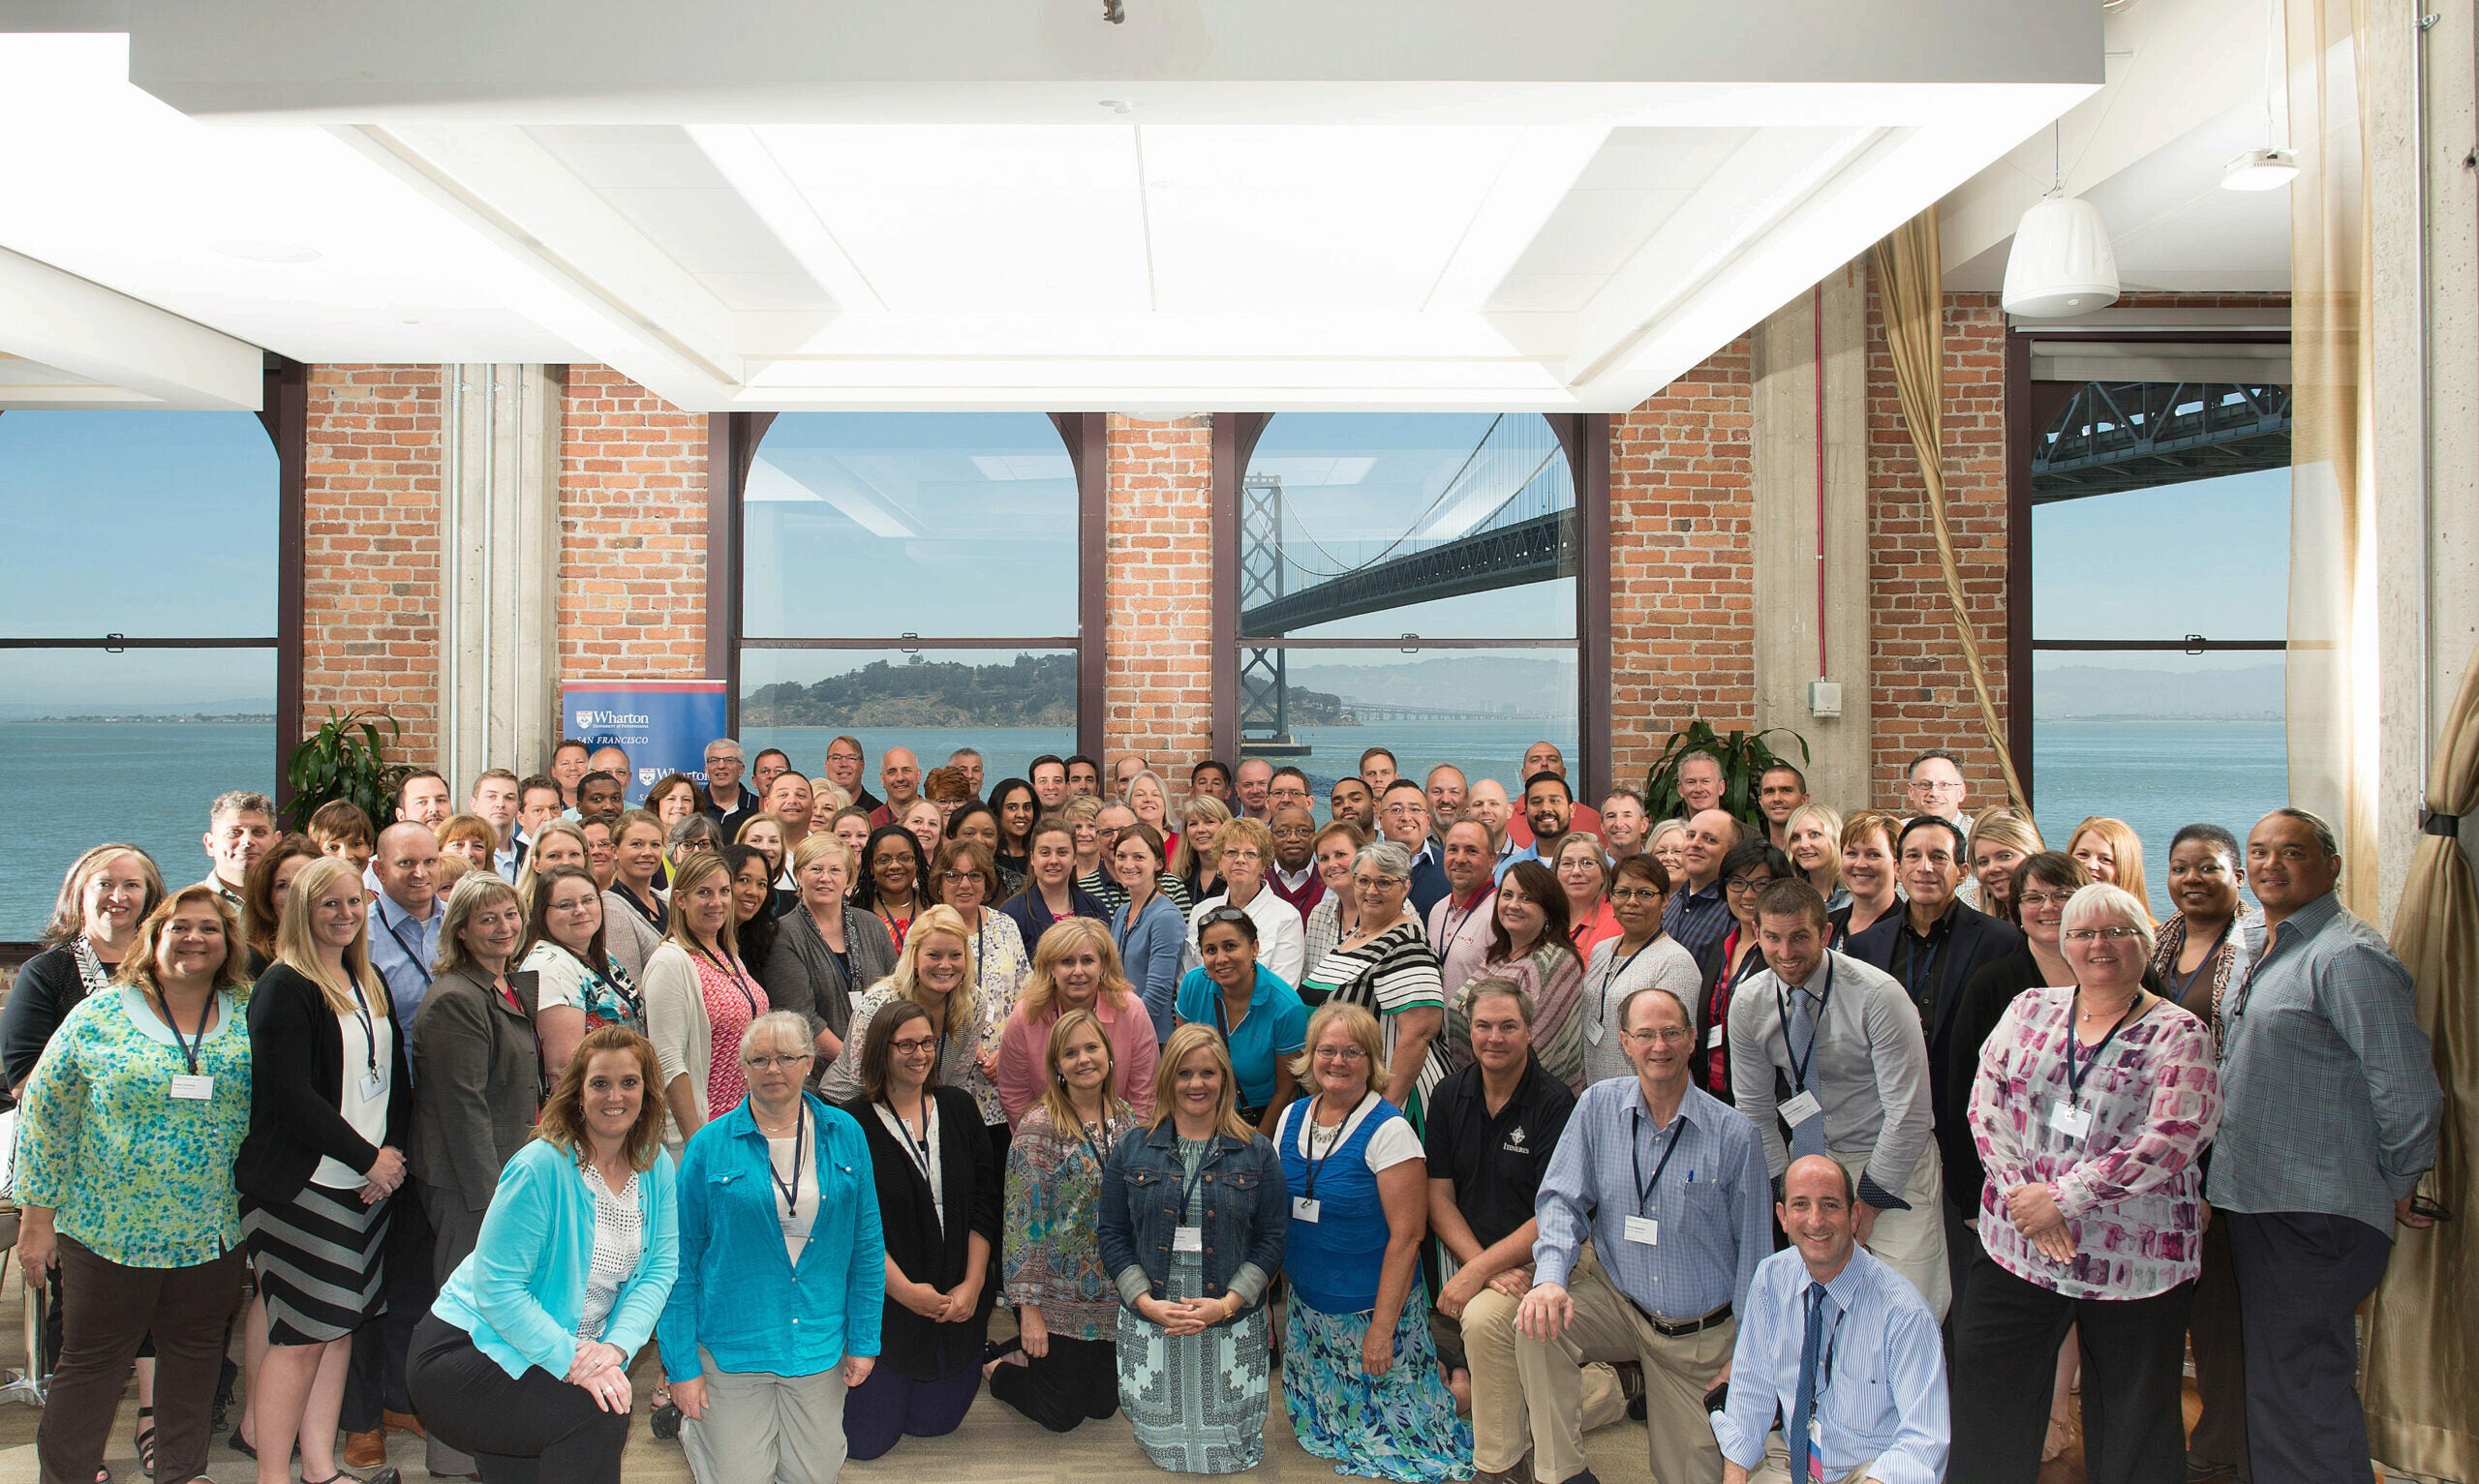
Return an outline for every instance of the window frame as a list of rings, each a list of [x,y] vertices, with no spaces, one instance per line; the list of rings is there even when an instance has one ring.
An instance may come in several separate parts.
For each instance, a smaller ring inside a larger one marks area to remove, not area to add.
[[[1577,529],[1574,640],[1443,637],[1422,640],[1417,649],[1560,649],[1572,643],[1577,659],[1577,755],[1574,764],[1581,792],[1597,798],[1609,789],[1610,696],[1612,673],[1610,593],[1610,417],[1607,414],[1521,412],[1546,418],[1565,450],[1575,490]],[[1258,441],[1276,413],[1222,412],[1213,415],[1211,463],[1213,557],[1209,633],[1212,696],[1212,755],[1236,764],[1240,754],[1240,650],[1246,641],[1240,631],[1241,541],[1240,508],[1241,486]],[[1405,648],[1397,640],[1295,639],[1267,648],[1377,650]]]
[[[749,639],[745,622],[746,489],[760,444],[780,413],[739,411],[709,414],[707,610],[723,618],[707,625],[706,677],[726,681],[728,725],[735,736],[742,730],[742,654],[748,648],[806,652],[849,650],[983,651],[1013,648],[1076,653],[1078,665],[1077,703],[1078,751],[1100,756],[1104,744],[1106,577],[1108,502],[1107,414],[1091,412],[1047,414],[1070,460],[1077,486],[1077,631],[1074,635],[930,637],[910,633]],[[929,410],[907,415],[941,416]]]
[[[2028,804],[2036,799],[2034,657],[2036,651],[2094,652],[2173,650],[2183,652],[2286,651],[2287,640],[2209,639],[2190,645],[2172,640],[2143,641],[2041,640],[2034,633],[2033,466],[2038,441],[2077,390],[2091,379],[2035,379],[2033,374],[2034,342],[2083,341],[2161,348],[2240,345],[2291,346],[2292,331],[2266,327],[2274,319],[2287,323],[2288,305],[2269,306],[2214,317],[2227,323],[2129,328],[2113,321],[2105,312],[2095,320],[2026,324],[2009,317],[2005,345],[2007,530],[2005,583],[2007,609],[2007,742]]]

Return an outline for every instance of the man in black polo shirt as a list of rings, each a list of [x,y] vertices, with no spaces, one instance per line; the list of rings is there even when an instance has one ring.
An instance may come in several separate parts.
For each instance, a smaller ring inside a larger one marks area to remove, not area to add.
[[[1513,981],[1492,976],[1476,979],[1464,989],[1475,1060],[1436,1088],[1425,1126],[1430,1227],[1455,1268],[1437,1294],[1438,1336],[1452,1389],[1468,1394],[1475,1433],[1475,1460],[1482,1479],[1531,1484],[1528,1413],[1515,1369],[1515,1321],[1520,1300],[1530,1287],[1536,1195],[1575,1103],[1574,1095],[1532,1057],[1533,999]],[[1584,1425],[1587,1430],[1620,1419],[1626,1407],[1613,1371],[1598,1365],[1585,1371]]]

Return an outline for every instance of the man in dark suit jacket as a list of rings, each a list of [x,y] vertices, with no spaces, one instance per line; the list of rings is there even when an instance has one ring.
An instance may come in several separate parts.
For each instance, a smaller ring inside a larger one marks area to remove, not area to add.
[[[1907,821],[1897,841],[1897,872],[1907,899],[1902,911],[1890,914],[1847,943],[1845,953],[1891,974],[1904,984],[1920,1013],[1927,1042],[1939,1148],[1945,1175],[1945,1219],[1949,1270],[1959,1306],[1967,1258],[1977,1243],[1962,1223],[1976,1210],[1979,1191],[1954,1188],[1978,1168],[1969,1129],[1948,1116],[1950,1040],[1965,987],[1979,968],[2017,951],[2024,941],[2018,928],[1961,902],[1957,895],[1967,858],[1963,831],[1950,820],[1924,814]]]

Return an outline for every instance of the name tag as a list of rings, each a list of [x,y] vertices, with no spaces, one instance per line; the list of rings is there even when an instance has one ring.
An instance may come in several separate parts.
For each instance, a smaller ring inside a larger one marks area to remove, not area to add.
[[[213,1095],[214,1079],[211,1075],[175,1075],[170,1078],[169,1097],[174,1100],[189,1101],[210,1101]]]
[[[359,1095],[363,1102],[374,1102],[383,1098],[386,1090],[386,1074],[383,1071],[366,1070],[359,1081]]]
[[[1727,1028],[1724,1024],[1717,1023],[1709,1028],[1705,1040],[1705,1045],[1708,1049],[1721,1047],[1726,1041]]]
[[[2062,1099],[2051,1101],[2049,1123],[2053,1129],[2068,1137],[2081,1139],[2089,1136],[2094,1115],[2089,1111],[2079,1108],[2069,1102]]]
[[[1600,1021],[1588,1021],[1584,1029],[1584,1033],[1588,1044],[1598,1045],[1605,1037],[1605,1028]]]
[[[1649,1246],[1658,1245],[1658,1219],[1637,1215],[1625,1217],[1624,1235],[1629,1242]]]
[[[1811,1119],[1821,1115],[1821,1103],[1813,1090],[1803,1092],[1780,1105],[1779,1111],[1783,1119],[1795,1128]]]
[[[1313,1198],[1295,1196],[1291,1202],[1291,1215],[1293,1220],[1316,1225],[1320,1219],[1321,1202]]]
[[[1173,1248],[1175,1252],[1199,1253],[1203,1252],[1202,1227],[1181,1226],[1175,1229]]]

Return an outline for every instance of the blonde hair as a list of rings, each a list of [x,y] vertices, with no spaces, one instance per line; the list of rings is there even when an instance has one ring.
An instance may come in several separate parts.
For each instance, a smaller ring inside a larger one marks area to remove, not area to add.
[[[664,937],[694,955],[706,951],[691,935],[682,906],[688,893],[713,875],[723,875],[728,887],[731,869],[717,852],[697,852],[675,864],[669,910]],[[717,934],[718,945],[726,955],[738,958],[736,914],[727,910]]]
[[[2033,819],[2008,805],[1997,804],[1983,810],[1974,819],[1967,847],[1967,856],[1974,855],[1980,844],[1985,842],[2014,849],[2027,856],[2039,853],[2047,847]]]
[[[2145,903],[2136,895],[2117,884],[2093,881],[2076,889],[2062,910],[2061,934],[2083,922],[2101,917],[2115,918],[2135,930],[2145,962],[2150,960],[2158,945],[2152,918]]]
[[[1841,880],[1841,845],[1845,823],[1839,811],[1827,804],[1812,802],[1797,806],[1785,822],[1784,834],[1786,842],[1804,819],[1813,819],[1822,826],[1828,842],[1825,851],[1825,882],[1818,891],[1828,895]],[[1786,844],[1785,855],[1790,855]]]
[[[499,847],[499,833],[489,821],[478,815],[470,813],[455,813],[442,821],[435,832],[437,842],[443,849],[452,842],[469,841],[481,844],[486,850],[496,853]]]
[[[1089,1027],[1101,1043],[1110,1065],[1102,1088],[1105,1118],[1128,1114],[1129,1106],[1113,1087],[1120,1073],[1116,1051],[1097,1016],[1089,1010],[1072,1010],[1060,1015],[1051,1030],[1044,1048],[1045,1087],[1039,1105],[1047,1111],[1055,1127],[1064,1136],[1074,1134],[1081,1126],[1081,1116],[1074,1105],[1059,1067],[1067,1037],[1079,1028]]]
[[[857,874],[858,865],[854,852],[846,841],[830,830],[812,830],[791,852],[790,868],[796,879],[801,870],[820,857],[829,854],[841,855],[848,878]]]
[[[1903,824],[1903,816],[1877,809],[1860,809],[1845,817],[1840,839],[1846,853],[1853,840],[1872,833],[1882,835],[1888,857],[1895,855]]]
[[[1331,1000],[1320,1006],[1310,1016],[1300,1054],[1293,1067],[1294,1075],[1305,1083],[1310,1075],[1315,1049],[1328,1026],[1341,1022],[1356,1045],[1365,1053],[1366,1090],[1376,1090],[1385,1072],[1383,1035],[1375,1016],[1362,1007],[1349,1002]]]
[[[1220,801],[1209,796],[1192,796],[1180,807],[1178,812],[1181,823],[1187,827],[1179,833],[1179,844],[1170,867],[1173,873],[1184,879],[1195,874],[1201,865],[1209,863],[1220,855],[1218,829],[1233,818],[1230,809]],[[1216,841],[1209,853],[1194,843],[1194,830],[1201,823],[1209,823],[1217,828]]]
[[[1101,982],[1095,1003],[1108,1002],[1116,1009],[1123,1008],[1134,993],[1107,926],[1089,918],[1060,918],[1042,935],[1034,953],[1030,974],[1021,993],[1018,1006],[1029,1023],[1049,1015],[1057,998],[1055,970],[1080,948],[1093,947],[1101,966]]]
[[[434,971],[441,974],[459,972],[474,961],[462,940],[462,933],[475,915],[504,901],[517,906],[522,917],[527,907],[513,887],[491,872],[476,869],[460,878],[450,893],[441,929],[439,955]],[[512,971],[523,956],[526,947],[521,938],[505,966]]]
[[[296,873],[289,888],[276,937],[277,960],[317,984],[329,1010],[338,1015],[353,1014],[356,1008],[351,985],[359,984],[370,1012],[381,1018],[390,1015],[391,1002],[383,981],[371,966],[368,952],[367,919],[376,902],[365,901],[362,923],[343,954],[347,980],[334,977],[324,965],[312,932],[310,903],[341,880],[361,891],[363,879],[348,861],[335,857],[321,857]]]
[[[1053,812],[1054,816],[1071,825],[1084,824],[1097,824],[1102,803],[1098,799],[1080,795],[1064,800]]]
[[[1687,826],[1684,820],[1673,817],[1655,822],[1645,836],[1643,849],[1648,852],[1654,849],[1663,838],[1669,834],[1686,833]]]
[[[137,845],[107,842],[86,851],[74,863],[65,875],[50,921],[40,939],[48,947],[67,942],[84,932],[84,894],[94,879],[119,855],[130,854],[139,858],[145,890],[138,917],[142,923],[163,900],[167,889],[151,855]]]
[[[2110,847],[2116,885],[2125,890],[2141,909],[2143,923],[2151,926],[2155,922],[2149,910],[2149,890],[2140,839],[2130,826],[2116,817],[2094,815],[2082,820],[2069,835],[2066,852],[2071,856],[2075,843],[2087,833],[2096,834]]]
[[[946,934],[969,949],[973,937],[958,911],[938,904],[921,911],[909,925],[894,972],[883,982],[895,995],[927,1009],[933,1009],[920,986],[918,962],[923,943],[933,934]],[[960,1044],[979,1038],[977,973],[968,953],[963,963],[963,979],[958,987],[947,996],[943,1015],[945,1039]]]
[[[1252,844],[1270,872],[1273,859],[1273,844],[1270,829],[1263,821],[1241,816],[1233,818],[1217,836],[1217,849],[1226,852],[1235,841]]]
[[[1243,1120],[1238,1111],[1238,1079],[1223,1038],[1212,1026],[1200,1022],[1188,1022],[1178,1025],[1164,1044],[1154,1079],[1153,1113],[1147,1127],[1154,1130],[1173,1115],[1178,1065],[1190,1055],[1203,1050],[1211,1054],[1220,1073],[1220,1091],[1214,1112],[1215,1133],[1246,1142],[1254,1139],[1257,1131]]]

